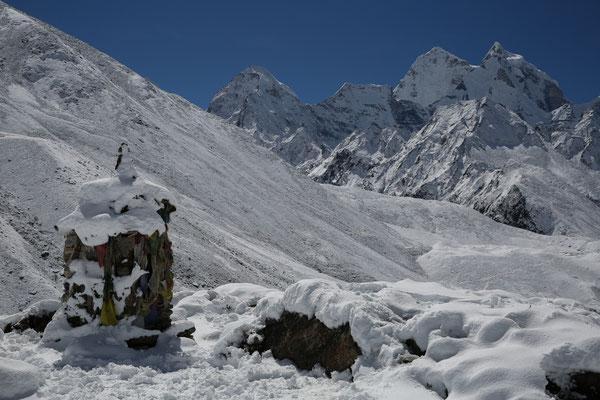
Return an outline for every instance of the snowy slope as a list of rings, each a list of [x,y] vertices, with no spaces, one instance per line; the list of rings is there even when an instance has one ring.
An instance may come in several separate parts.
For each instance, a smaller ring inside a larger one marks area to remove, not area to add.
[[[600,240],[590,238],[541,235],[495,222],[467,207],[442,201],[428,200],[386,195],[350,187],[339,187],[330,185],[328,189],[345,203],[358,209],[393,228],[411,241],[420,254],[417,261],[429,280],[443,283],[450,286],[477,290],[482,288],[505,290],[526,296],[561,297],[576,299],[589,306],[600,308]]]
[[[245,281],[281,285],[323,273],[348,280],[393,279],[409,276],[416,279],[421,275],[404,239],[390,228],[332,200],[330,194],[259,145],[237,128],[174,95],[166,93],[114,60],[83,43],[45,24],[0,3],[0,42],[3,47],[0,75],[0,131],[0,186],[3,198],[2,219],[2,273],[4,286],[17,288],[1,303],[2,311],[15,310],[36,298],[44,298],[51,292],[56,295],[62,284],[53,280],[59,270],[63,239],[52,229],[57,221],[74,209],[78,190],[85,181],[112,176],[116,159],[116,150],[122,141],[128,141],[141,176],[166,187],[173,192],[179,207],[171,225],[175,256],[175,271],[179,284],[213,285],[231,281]],[[22,287],[35,287],[38,293],[30,296]],[[20,273],[34,268],[36,273]],[[25,250],[5,252],[8,248]],[[50,254],[42,258],[45,248]]]

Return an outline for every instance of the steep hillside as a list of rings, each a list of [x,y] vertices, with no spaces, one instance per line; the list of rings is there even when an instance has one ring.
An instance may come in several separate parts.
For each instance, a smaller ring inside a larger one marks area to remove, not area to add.
[[[35,299],[57,294],[62,285],[59,278],[62,240],[54,231],[55,222],[75,208],[75,196],[82,182],[113,174],[116,150],[122,141],[128,142],[140,174],[172,190],[180,206],[171,224],[175,255],[175,272],[180,284],[209,286],[232,281],[245,281],[280,286],[304,277],[319,276],[323,273],[345,280],[395,279],[407,276],[419,279],[422,275],[405,239],[389,227],[337,202],[330,194],[272,154],[239,129],[176,96],[165,92],[108,56],[49,26],[0,3],[0,44],[3,48],[0,70],[0,194],[3,200],[0,210],[2,284],[11,293],[1,304],[2,311],[14,310]]]

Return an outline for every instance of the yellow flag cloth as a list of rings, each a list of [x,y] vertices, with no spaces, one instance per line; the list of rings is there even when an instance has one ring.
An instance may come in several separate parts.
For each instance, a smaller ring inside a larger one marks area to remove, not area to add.
[[[116,316],[115,307],[112,299],[108,299],[108,301],[104,300],[100,318],[102,325],[109,326],[114,326],[118,324]]]

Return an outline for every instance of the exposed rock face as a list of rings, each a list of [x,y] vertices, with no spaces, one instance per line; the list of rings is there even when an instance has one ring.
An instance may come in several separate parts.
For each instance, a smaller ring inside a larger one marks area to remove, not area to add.
[[[128,347],[138,350],[142,350],[151,348],[155,346],[158,340],[158,335],[152,335],[148,336],[142,336],[125,340]]]
[[[3,329],[6,334],[13,331],[22,332],[28,329],[32,329],[39,333],[43,333],[46,327],[51,320],[55,313],[55,312],[46,311],[39,314],[31,314],[27,315],[16,323],[12,324],[10,323],[6,325]]]
[[[265,327],[257,333],[263,336],[262,342],[249,344],[247,349],[251,352],[271,350],[274,357],[278,359],[288,359],[294,362],[299,369],[310,370],[317,364],[321,365],[329,375],[332,371],[343,371],[351,367],[362,352],[351,335],[348,323],[332,330],[315,318],[310,319],[302,314],[284,311],[279,320],[267,319]]]
[[[309,176],[321,183],[328,183],[340,186],[357,186],[369,190],[373,190],[374,177],[379,173],[378,165],[388,158],[393,156],[399,152],[410,137],[410,128],[401,127],[381,128],[377,124],[373,124],[364,131],[356,131],[342,141],[328,157],[317,167],[310,172]]]
[[[544,134],[547,135],[554,148],[569,159],[574,159],[579,161],[590,169],[600,170],[600,101],[598,99],[585,107],[566,104],[553,111],[551,123],[543,127]]]
[[[558,400],[593,400],[600,399],[600,373],[588,371],[579,371],[566,376],[562,384],[554,381],[552,377],[547,377],[548,383],[546,386],[546,390]]]
[[[480,209],[475,206],[481,213],[490,217],[498,222],[539,233],[547,233],[537,227],[527,207],[525,198],[517,186],[513,185],[508,192],[503,197],[499,197],[494,203]]]

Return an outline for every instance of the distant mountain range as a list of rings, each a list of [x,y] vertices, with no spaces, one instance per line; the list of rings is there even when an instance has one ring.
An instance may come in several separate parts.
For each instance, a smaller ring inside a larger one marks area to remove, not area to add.
[[[586,104],[571,104],[564,96],[557,83],[519,55],[511,53],[495,42],[478,67],[474,66],[438,47],[418,57],[396,87],[382,85],[345,83],[333,96],[317,104],[305,104],[284,84],[262,67],[249,66],[217,93],[207,110],[250,132],[259,143],[271,150],[318,182],[359,187],[387,194],[448,201],[469,206],[499,222],[545,234],[600,236],[600,98]]]

